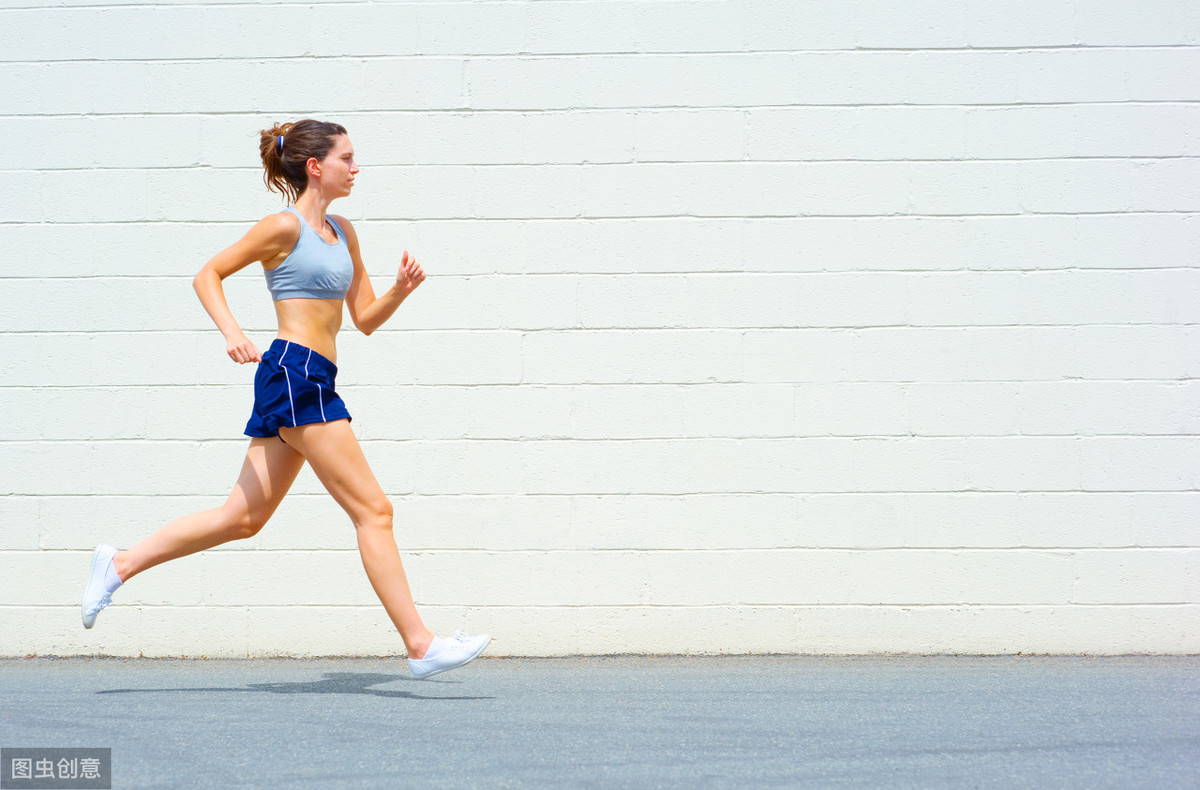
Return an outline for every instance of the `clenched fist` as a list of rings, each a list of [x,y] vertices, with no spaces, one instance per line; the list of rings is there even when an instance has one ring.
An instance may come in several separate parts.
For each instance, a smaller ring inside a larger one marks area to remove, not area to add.
[[[397,286],[408,294],[421,284],[425,278],[425,274],[415,259],[409,255],[408,251],[404,250],[400,269],[397,275]]]
[[[231,359],[240,364],[245,364],[251,362],[257,362],[261,360],[261,354],[251,341],[250,341],[243,335],[238,335],[233,337],[227,338],[227,352]]]

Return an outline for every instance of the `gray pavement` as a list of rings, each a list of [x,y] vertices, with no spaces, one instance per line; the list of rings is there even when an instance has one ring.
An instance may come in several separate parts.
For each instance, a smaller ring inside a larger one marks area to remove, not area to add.
[[[1200,657],[1069,657],[773,656],[667,657],[619,656],[534,659],[481,658],[464,668],[414,681],[403,659],[188,660],[41,658],[0,660],[0,745],[7,747],[112,747],[113,788],[234,787],[638,787],[1159,788],[1200,788]]]

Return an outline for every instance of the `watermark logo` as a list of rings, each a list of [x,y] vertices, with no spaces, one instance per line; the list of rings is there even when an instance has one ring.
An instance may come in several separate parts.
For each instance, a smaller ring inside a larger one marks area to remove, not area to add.
[[[55,788],[111,788],[111,748],[1,748],[0,753],[0,787],[4,790]]]

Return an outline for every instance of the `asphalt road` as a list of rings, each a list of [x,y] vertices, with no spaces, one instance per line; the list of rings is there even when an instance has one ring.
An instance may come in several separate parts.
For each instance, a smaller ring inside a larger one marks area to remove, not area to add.
[[[1200,656],[1180,657],[822,657],[792,656],[662,657],[621,656],[537,659],[487,658],[425,680],[413,680],[403,659],[200,660],[40,658],[0,660],[0,747],[111,747],[114,788],[220,787],[439,788],[496,787],[695,787],[1200,788]]]

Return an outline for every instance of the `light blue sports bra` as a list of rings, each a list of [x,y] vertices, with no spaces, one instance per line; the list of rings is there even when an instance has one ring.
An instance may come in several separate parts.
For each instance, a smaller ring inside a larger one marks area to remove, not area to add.
[[[332,244],[324,240],[293,207],[288,207],[300,220],[301,230],[300,235],[292,251],[277,267],[265,271],[268,288],[274,300],[296,298],[343,299],[353,278],[353,265],[345,235],[336,221],[329,217],[338,241]]]

